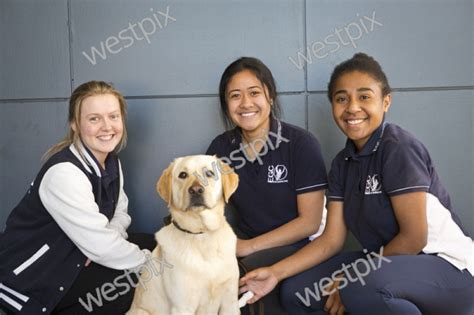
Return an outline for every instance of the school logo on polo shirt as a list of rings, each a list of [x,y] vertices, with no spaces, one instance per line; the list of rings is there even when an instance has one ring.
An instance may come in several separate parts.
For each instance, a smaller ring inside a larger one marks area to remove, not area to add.
[[[279,164],[275,166],[273,165],[269,165],[268,168],[268,178],[267,182],[270,183],[284,183],[289,181],[285,178],[287,178],[288,172],[287,167],[283,165]]]
[[[365,195],[377,194],[381,194],[382,192],[382,188],[381,183],[378,178],[378,174],[373,174],[375,175],[368,175],[366,182],[365,193]]]

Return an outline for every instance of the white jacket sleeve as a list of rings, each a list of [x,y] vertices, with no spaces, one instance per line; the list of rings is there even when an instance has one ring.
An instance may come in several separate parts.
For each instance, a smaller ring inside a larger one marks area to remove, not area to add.
[[[121,234],[124,239],[128,239],[128,235],[126,231],[129,226],[131,222],[131,218],[128,214],[128,199],[124,191],[123,186],[123,175],[120,162],[119,163],[119,171],[120,185],[119,196],[115,211],[113,218],[109,221],[108,227],[114,229]]]
[[[39,195],[43,205],[61,228],[86,257],[97,263],[107,267],[119,270],[138,267],[146,261],[146,251],[140,250],[138,246],[125,240],[117,230],[110,227],[107,217],[100,213],[94,197],[90,181],[82,171],[71,163],[66,162],[54,165],[46,172],[40,184]]]

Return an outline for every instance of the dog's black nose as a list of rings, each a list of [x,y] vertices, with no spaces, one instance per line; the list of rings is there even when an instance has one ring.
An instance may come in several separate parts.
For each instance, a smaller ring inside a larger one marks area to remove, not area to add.
[[[202,186],[198,185],[194,185],[190,187],[189,186],[188,192],[192,195],[202,195],[204,191],[204,188]]]

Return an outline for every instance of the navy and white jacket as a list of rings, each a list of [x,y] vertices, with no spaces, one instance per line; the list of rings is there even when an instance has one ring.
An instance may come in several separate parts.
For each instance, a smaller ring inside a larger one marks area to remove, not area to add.
[[[6,229],[0,239],[0,307],[22,314],[49,314],[68,291],[83,267],[88,258],[101,265],[118,270],[138,267],[146,261],[146,254],[135,245],[127,241],[127,229],[131,221],[127,212],[128,200],[123,190],[123,178],[120,163],[115,154],[109,154],[104,171],[93,156],[80,142],[77,149],[72,145],[55,154],[45,163],[23,199],[12,212],[7,220]]]

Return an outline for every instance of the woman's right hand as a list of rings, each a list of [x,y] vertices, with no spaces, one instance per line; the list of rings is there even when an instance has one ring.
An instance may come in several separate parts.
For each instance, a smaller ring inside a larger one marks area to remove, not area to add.
[[[262,267],[249,272],[240,279],[239,284],[240,287],[239,292],[244,293],[248,291],[253,291],[254,295],[251,299],[247,301],[248,305],[254,303],[264,296],[271,292],[275,288],[278,283],[278,280],[275,273],[271,267]]]

